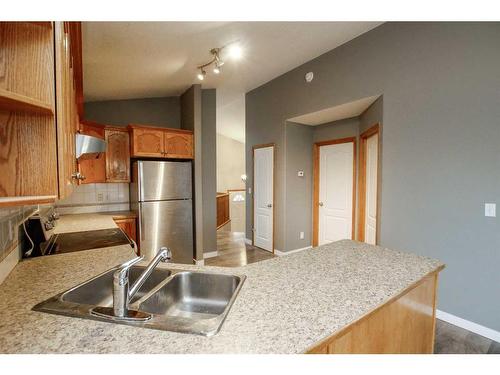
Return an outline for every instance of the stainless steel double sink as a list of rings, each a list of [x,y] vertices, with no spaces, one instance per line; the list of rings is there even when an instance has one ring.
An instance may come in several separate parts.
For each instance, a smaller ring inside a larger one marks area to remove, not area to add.
[[[62,315],[155,329],[212,336],[218,332],[238,294],[246,277],[242,275],[233,275],[172,269],[156,268],[130,302],[129,308],[151,314],[151,319],[141,322],[119,321],[111,320],[92,314],[91,310],[96,306],[109,307],[113,306],[113,274],[118,268],[114,268],[51,298],[33,307],[33,310]],[[132,285],[146,267],[140,266],[132,266],[129,272],[129,279]]]

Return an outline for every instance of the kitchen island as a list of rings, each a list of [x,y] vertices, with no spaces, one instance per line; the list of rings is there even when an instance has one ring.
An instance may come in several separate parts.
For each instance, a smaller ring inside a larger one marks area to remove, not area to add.
[[[162,267],[200,270],[231,274],[245,274],[247,278],[219,333],[212,337],[208,337],[133,327],[103,322],[54,315],[30,310],[34,305],[133,257],[133,249],[126,245],[32,259],[19,263],[0,287],[0,309],[3,318],[0,322],[0,353],[343,353],[398,352],[409,353],[431,353],[433,349],[437,276],[444,266],[440,261],[344,239],[327,245],[237,268],[205,267],[163,263]]]

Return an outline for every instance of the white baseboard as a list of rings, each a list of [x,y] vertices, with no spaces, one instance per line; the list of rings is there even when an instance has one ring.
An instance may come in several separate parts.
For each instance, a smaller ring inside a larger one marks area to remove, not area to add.
[[[436,317],[439,319],[467,330],[473,332],[477,334],[495,341],[500,343],[500,332],[494,330],[489,328],[467,320],[461,318],[445,312],[444,311],[436,310]]]
[[[206,259],[210,258],[215,257],[219,254],[218,253],[217,251],[211,251],[213,252],[208,252],[203,254],[203,258]]]
[[[18,246],[16,246],[16,248],[11,251],[0,263],[0,285],[15,267],[19,261],[20,257],[20,251]]]
[[[306,250],[312,248],[312,246],[309,246],[305,247],[288,251],[282,251],[275,249],[274,251],[275,255],[281,256],[288,255],[294,253],[295,253]]]
[[[251,239],[245,238],[245,243],[249,245],[252,245],[252,240]]]

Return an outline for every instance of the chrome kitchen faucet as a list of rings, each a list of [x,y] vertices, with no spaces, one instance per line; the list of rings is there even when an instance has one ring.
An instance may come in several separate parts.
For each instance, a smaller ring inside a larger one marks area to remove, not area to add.
[[[113,274],[113,308],[98,306],[92,309],[92,314],[110,319],[117,320],[144,321],[151,318],[151,314],[128,309],[129,302],[141,287],[151,274],[160,261],[167,262],[171,260],[172,254],[170,250],[165,247],[161,247],[156,255],[151,261],[143,272],[131,287],[129,287],[129,269],[134,265],[144,259],[145,256],[137,257],[122,264]]]

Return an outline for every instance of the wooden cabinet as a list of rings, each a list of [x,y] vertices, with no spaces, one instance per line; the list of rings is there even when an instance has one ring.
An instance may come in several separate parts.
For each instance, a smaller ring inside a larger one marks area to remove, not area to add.
[[[64,198],[71,194],[76,183],[72,176],[76,172],[75,139],[79,115],[77,103],[81,86],[81,75],[77,76],[76,71],[81,72],[81,52],[77,57],[76,50],[81,51],[80,22],[0,22],[0,171],[0,205],[5,206],[54,202],[58,198]]]
[[[128,130],[125,128],[112,127],[86,120],[80,122],[80,133],[93,136],[106,140],[106,152],[101,154],[96,159],[85,159],[78,162],[79,172],[86,178],[79,182],[83,184],[92,183],[125,183],[130,182],[130,143]]]
[[[168,131],[164,133],[164,149],[167,157],[172,158],[178,158],[193,159],[193,135],[188,133],[181,133],[172,131]]]
[[[129,128],[131,139],[131,157],[138,157],[169,158],[174,159],[193,159],[193,133],[187,130],[152,127],[148,127],[137,125],[130,125]]]
[[[80,23],[76,22],[72,23],[56,22],[54,26],[55,57],[56,109],[56,119],[58,166],[58,176],[59,198],[62,199],[69,196],[73,191],[78,181],[72,177],[77,170],[77,165],[75,155],[75,135],[79,126],[79,119],[80,113],[77,105],[78,97],[81,96],[81,74],[78,78],[76,71],[81,71],[81,53],[78,58],[74,52],[81,49],[81,40]]]
[[[229,202],[229,194],[227,193],[217,193],[216,201],[217,213],[217,229],[218,229],[226,224],[230,221]]]
[[[107,127],[105,130],[105,138],[107,145],[105,161],[106,159],[106,182],[130,182],[130,148],[129,135],[127,129],[113,128]]]
[[[54,201],[58,195],[57,156],[57,145],[55,121],[54,32],[52,22],[41,25],[25,22],[0,22],[0,199],[0,206],[9,205],[24,204],[28,199],[31,204]]]
[[[106,182],[106,166],[105,153],[100,153],[97,158],[78,160],[78,167],[80,174],[86,178],[80,181],[81,184],[98,183],[102,183]],[[80,123],[80,133],[103,139],[105,139],[105,129],[102,125],[85,120]]]
[[[137,157],[163,157],[164,153],[164,131],[155,129],[147,128],[132,128],[131,134],[132,136],[132,156]]]
[[[114,220],[118,227],[124,231],[130,239],[135,240],[133,241],[137,243],[136,228],[136,219],[134,218],[114,218]]]

